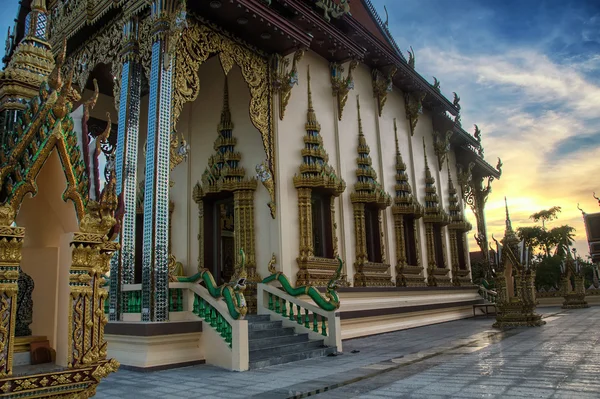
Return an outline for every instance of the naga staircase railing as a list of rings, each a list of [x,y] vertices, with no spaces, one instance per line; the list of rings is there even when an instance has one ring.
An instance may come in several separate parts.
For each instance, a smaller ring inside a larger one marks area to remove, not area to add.
[[[341,326],[339,312],[340,302],[336,291],[337,287],[337,281],[340,277],[343,264],[340,258],[338,258],[339,265],[333,277],[329,282],[324,296],[314,287],[310,285],[294,287],[283,273],[275,270],[275,260],[274,255],[269,263],[270,275],[257,285],[257,306],[258,314],[267,314],[277,320],[282,320],[285,327],[293,327],[297,333],[308,333],[311,339],[324,339],[324,343],[340,352],[342,351]],[[312,303],[307,300],[311,299]]]
[[[203,321],[202,345],[206,362],[215,365],[232,370],[241,371],[247,370],[249,363],[248,322],[244,318],[247,312],[246,303],[243,292],[245,285],[245,255],[241,250],[242,262],[239,272],[240,277],[235,281],[218,286],[209,270],[204,269],[192,276],[187,277],[175,276],[169,284],[169,321],[176,321],[193,320],[199,318]],[[141,321],[141,291],[141,284],[128,284],[123,286],[123,308],[125,321]]]
[[[482,279],[480,284],[478,293],[484,300],[484,301],[495,304],[497,301],[497,297],[498,295],[496,291],[491,289],[489,283],[484,279]]]

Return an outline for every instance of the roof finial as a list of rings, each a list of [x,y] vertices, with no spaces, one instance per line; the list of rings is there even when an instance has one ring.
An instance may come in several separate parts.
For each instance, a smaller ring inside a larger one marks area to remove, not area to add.
[[[360,112],[360,108],[359,95],[357,95],[357,106],[358,122],[359,132],[359,136],[363,136],[362,124]]]
[[[506,221],[506,226],[507,230],[512,230],[511,220],[510,219],[506,195],[505,198],[505,203]]]

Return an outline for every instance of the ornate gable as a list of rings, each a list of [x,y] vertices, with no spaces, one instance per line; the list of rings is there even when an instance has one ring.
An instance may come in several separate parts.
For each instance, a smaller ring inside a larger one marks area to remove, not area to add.
[[[383,208],[391,205],[391,198],[377,181],[377,175],[372,166],[372,161],[370,157],[370,149],[366,142],[363,132],[360,111],[360,107],[359,96],[357,96],[358,124],[359,132],[357,165],[358,167],[356,171],[357,181],[355,185],[355,190],[351,195],[351,201],[354,203],[374,203]]]
[[[308,81],[308,102],[307,121],[305,126],[306,132],[304,139],[305,146],[301,151],[303,161],[299,168],[300,175],[295,175],[293,180],[296,188],[323,188],[331,191],[332,195],[337,196],[344,192],[346,185],[345,181],[337,175],[334,168],[328,164],[328,155],[323,145],[323,140],[320,134],[321,127],[318,121],[313,107],[310,80],[310,68],[308,67],[307,77]]]
[[[394,117],[394,127],[396,151],[396,179],[395,190],[396,194],[394,200],[394,204],[392,208],[393,213],[412,215],[419,219],[423,214],[424,208],[417,200],[412,193],[412,191],[406,171],[406,165],[403,161],[399,148],[397,130],[396,120]]]
[[[207,167],[204,172],[201,179],[202,185],[198,182],[194,189],[194,197],[199,199],[207,195],[225,191],[248,190],[255,190],[257,185],[255,178],[247,179],[245,169],[240,166],[241,157],[241,153],[234,150],[238,140],[233,136],[233,131],[234,125],[231,119],[231,114],[229,106],[229,98],[227,76],[225,78],[223,105],[220,122],[218,126],[218,136],[214,143],[214,147],[215,153],[210,156]]]

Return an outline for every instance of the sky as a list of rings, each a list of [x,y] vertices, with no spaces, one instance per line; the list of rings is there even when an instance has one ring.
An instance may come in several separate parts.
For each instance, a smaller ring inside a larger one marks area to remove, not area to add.
[[[555,206],[563,207],[560,218],[547,226],[572,225],[577,229],[576,246],[580,254],[588,254],[584,225],[577,203],[588,213],[600,212],[592,194],[595,190],[600,195],[600,104],[600,1],[582,0],[371,0],[384,21],[387,7],[390,30],[400,48],[405,52],[412,46],[416,54],[416,70],[432,83],[434,75],[440,80],[442,92],[451,100],[454,90],[461,98],[463,128],[472,133],[474,123],[481,128],[486,160],[495,167],[499,156],[504,164],[502,178],[493,182],[486,208],[487,225],[490,236],[502,237],[504,229],[504,195],[508,200],[513,227],[532,225],[529,214]],[[12,27],[17,9],[18,0],[0,0],[0,38],[4,39],[8,26]],[[475,251],[478,247],[471,238],[470,248]],[[467,209],[467,215],[475,225],[472,213]]]
[[[451,99],[453,91],[460,95],[462,127],[472,134],[476,123],[481,129],[486,161],[495,166],[500,156],[504,164],[501,179],[493,182],[486,208],[488,232],[498,238],[503,237],[505,216],[503,196],[507,197],[513,227],[533,225],[529,217],[532,213],[555,206],[563,208],[559,219],[547,225],[551,227],[567,224],[577,228],[576,247],[581,255],[589,254],[583,220],[577,204],[588,213],[600,212],[592,194],[595,190],[600,197],[600,31],[600,2],[592,0],[508,0],[498,1],[476,0],[371,0],[385,22],[387,8],[390,32],[407,58],[407,51],[411,45],[415,51],[416,70],[432,83],[434,75],[440,81],[442,93]],[[478,250],[475,241],[471,239],[470,250]],[[467,211],[470,221],[475,225],[473,214]]]

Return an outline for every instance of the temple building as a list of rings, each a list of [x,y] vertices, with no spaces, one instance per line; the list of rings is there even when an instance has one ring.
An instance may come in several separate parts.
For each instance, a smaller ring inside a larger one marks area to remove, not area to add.
[[[10,299],[0,326],[2,341],[0,376],[9,378],[22,365],[41,363],[68,370],[102,367],[85,388],[90,395],[101,378],[120,364],[141,369],[205,362],[234,370],[246,370],[341,351],[344,339],[468,317],[480,298],[470,278],[468,234],[474,234],[487,260],[488,250],[484,208],[493,180],[501,177],[501,161],[495,168],[485,161],[479,128],[473,135],[461,127],[460,98],[446,99],[436,78],[433,85],[420,75],[413,51],[403,54],[369,0],[119,0],[21,0],[14,28],[9,33],[0,80],[0,217],[0,238],[14,246],[0,254],[0,296]],[[465,218],[466,207],[475,213],[475,232]]]

